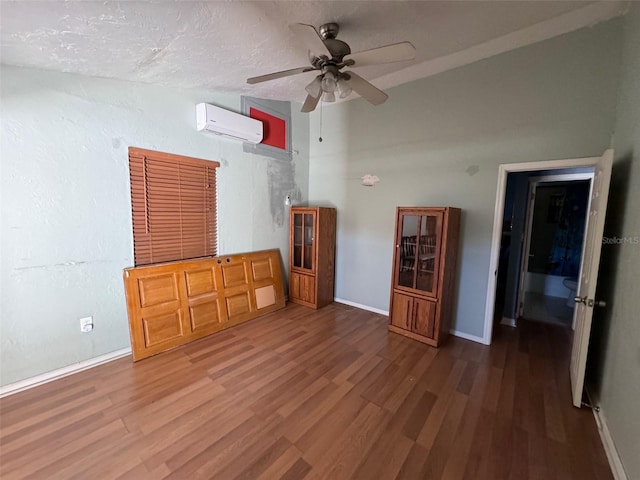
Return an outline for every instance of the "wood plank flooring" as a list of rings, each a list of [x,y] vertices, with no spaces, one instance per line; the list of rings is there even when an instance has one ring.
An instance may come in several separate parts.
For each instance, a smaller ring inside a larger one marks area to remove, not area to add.
[[[291,304],[283,310],[135,364],[124,358],[0,400],[0,477],[4,479],[326,479],[612,479],[591,411],[571,407],[568,372],[569,338],[566,330],[550,325],[524,321],[517,329],[498,327],[492,348],[453,337],[439,350],[386,331],[386,317],[335,303],[317,311]]]

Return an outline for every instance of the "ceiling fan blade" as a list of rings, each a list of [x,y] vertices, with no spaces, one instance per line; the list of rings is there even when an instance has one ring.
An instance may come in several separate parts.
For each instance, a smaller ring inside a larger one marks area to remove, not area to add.
[[[287,70],[254,77],[248,78],[247,81],[248,84],[254,84],[258,83],[272,80],[284,77],[298,74],[315,70],[313,67],[300,67],[296,68]]]
[[[325,45],[322,39],[316,30],[312,25],[298,23],[288,26],[304,43],[311,52],[317,56],[322,55],[332,58],[332,54]]]
[[[388,96],[387,94],[377,88],[369,82],[358,75],[350,71],[344,72],[350,76],[349,80],[344,79],[345,82],[357,93],[362,97],[374,105],[379,105],[383,103],[387,100]]]
[[[302,107],[301,112],[307,113],[312,111],[315,110],[320,98],[320,94],[318,97],[314,97],[310,95],[307,95],[307,97]]]
[[[345,56],[343,60],[346,64],[355,67],[374,65],[415,59],[415,47],[409,42],[402,42],[395,44],[389,45],[351,54]]]

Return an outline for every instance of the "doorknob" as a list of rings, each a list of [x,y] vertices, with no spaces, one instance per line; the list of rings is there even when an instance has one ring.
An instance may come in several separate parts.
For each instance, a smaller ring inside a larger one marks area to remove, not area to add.
[[[589,299],[587,305],[590,307],[596,306],[599,307],[606,307],[606,302],[601,300],[597,300]]]
[[[578,296],[575,296],[574,298],[574,302],[577,303],[581,303],[586,305],[587,303],[587,296],[582,297]]]

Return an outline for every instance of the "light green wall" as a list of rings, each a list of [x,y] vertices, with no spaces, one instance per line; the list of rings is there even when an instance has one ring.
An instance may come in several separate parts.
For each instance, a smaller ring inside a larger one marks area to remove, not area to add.
[[[319,113],[311,117],[310,178],[310,202],[337,206],[338,213],[336,297],[384,310],[388,309],[393,244],[394,210],[397,205],[449,205],[463,208],[462,237],[459,256],[458,295],[453,328],[470,335],[482,337],[498,167],[501,163],[598,156],[609,146],[614,120],[620,44],[619,19],[559,37],[389,90],[389,101],[375,108],[361,99],[325,108],[322,121],[322,143],[318,142]],[[373,188],[362,187],[358,178],[367,173],[378,175],[382,181]]]
[[[244,153],[241,142],[195,131],[195,103],[209,102],[239,112],[241,97],[194,90],[180,90],[133,83],[1,66],[1,204],[2,211],[0,320],[1,384],[8,384],[130,346],[121,269],[133,265],[127,148],[134,146],[219,161],[218,183],[219,250],[220,254],[272,248],[287,252],[288,221],[283,198],[272,203],[271,193],[280,191],[272,171],[275,160]],[[288,169],[294,169],[295,189],[305,199],[308,191],[308,118],[293,109],[293,148],[298,151]],[[96,328],[89,334],[80,333],[79,318],[92,314]],[[269,208],[280,201],[282,212]]]
[[[598,297],[607,301],[607,309],[596,309],[588,368],[590,389],[594,402],[600,406],[629,479],[640,479],[640,318],[638,303],[640,292],[640,166],[640,4],[634,3],[626,16],[622,28],[624,34],[622,66],[613,145],[615,152],[612,182],[604,237],[629,243],[604,243],[602,251],[601,270],[598,285]]]

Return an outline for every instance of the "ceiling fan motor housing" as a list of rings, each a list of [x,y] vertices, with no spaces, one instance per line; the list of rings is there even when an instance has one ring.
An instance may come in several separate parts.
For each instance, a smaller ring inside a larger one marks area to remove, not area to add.
[[[320,26],[319,31],[321,37],[324,44],[332,55],[332,57],[328,59],[325,55],[316,56],[310,53],[310,60],[312,65],[317,68],[321,69],[327,65],[338,64],[342,62],[343,57],[351,53],[351,50],[348,44],[336,38],[339,31],[339,25],[336,23],[328,23]]]

